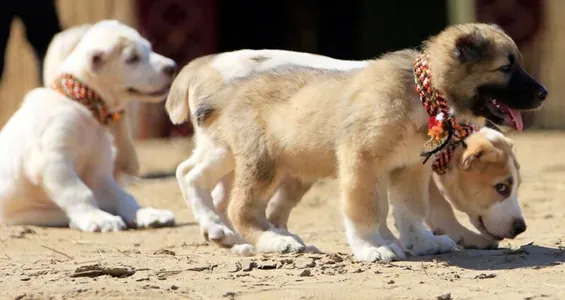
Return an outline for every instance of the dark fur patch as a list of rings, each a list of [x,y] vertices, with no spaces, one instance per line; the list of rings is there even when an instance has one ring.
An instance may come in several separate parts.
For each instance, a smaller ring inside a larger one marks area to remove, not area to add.
[[[200,104],[194,114],[194,117],[198,126],[202,126],[206,121],[215,111],[215,109],[205,104]]]
[[[489,59],[488,58],[488,42],[477,30],[475,32],[461,36],[455,41],[456,47],[456,54],[462,63]]]
[[[267,56],[258,55],[260,56],[256,56],[249,58],[252,60],[258,63],[260,63],[266,61],[270,59],[270,57],[265,57]]]

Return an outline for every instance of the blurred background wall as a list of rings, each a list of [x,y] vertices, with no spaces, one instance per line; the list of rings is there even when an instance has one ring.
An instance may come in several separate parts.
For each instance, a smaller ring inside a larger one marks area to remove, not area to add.
[[[154,50],[174,59],[182,66],[195,57],[211,53],[246,48],[276,48],[312,52],[344,59],[363,59],[375,57],[387,51],[408,47],[417,47],[422,40],[444,28],[448,24],[478,21],[499,24],[514,38],[523,52],[526,68],[546,85],[550,92],[550,97],[541,111],[527,116],[526,122],[537,128],[565,129],[565,103],[558,96],[564,94],[565,85],[560,85],[559,79],[565,71],[564,60],[560,58],[565,51],[565,20],[561,17],[565,10],[565,0],[436,0],[432,1],[410,0],[385,1],[363,0],[288,0],[284,1],[222,0],[56,0],[58,14],[63,28],[110,18],[115,18],[140,30],[154,45]],[[6,58],[6,64],[0,88],[0,126],[2,126],[19,105],[24,94],[30,89],[39,85],[35,57],[24,36],[25,30],[17,18],[13,23]],[[191,134],[191,125],[172,126],[166,116],[162,104],[131,105],[132,120],[136,138],[165,137]],[[4,3],[18,0],[3,0]]]

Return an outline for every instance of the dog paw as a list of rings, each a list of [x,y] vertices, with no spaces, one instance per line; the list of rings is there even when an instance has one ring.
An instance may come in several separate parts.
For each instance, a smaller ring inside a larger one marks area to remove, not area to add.
[[[489,238],[483,235],[474,233],[475,232],[470,232],[463,235],[459,238],[457,243],[462,246],[466,249],[494,249],[498,248],[498,241]]]
[[[171,211],[167,210],[156,209],[148,207],[146,207],[138,210],[136,214],[135,225],[139,228],[152,228],[165,227],[174,225],[175,221],[175,216]]]
[[[245,242],[240,235],[236,233],[230,229],[225,225],[212,222],[208,222],[201,224],[201,232],[204,237],[207,241],[211,241],[223,247],[231,247],[238,244],[244,244]]]
[[[306,250],[306,246],[294,236],[290,235],[283,235],[279,233],[272,231],[266,231],[261,234],[256,244],[256,248],[258,252],[269,253],[275,252],[278,253],[301,253]]]
[[[436,236],[429,232],[425,232],[424,234],[418,235],[413,235],[408,239],[403,242],[411,253],[416,256],[423,255],[431,255],[451,252],[457,250],[457,246],[456,242],[452,240],[449,236],[445,235]]]
[[[252,245],[248,244],[237,244],[239,245],[235,245],[231,248],[231,252],[236,255],[246,257],[253,256],[256,254],[256,250],[255,249]]]
[[[354,258],[358,261],[367,262],[375,262],[377,261],[388,262],[406,259],[406,255],[405,250],[402,246],[396,243],[390,243],[392,244],[377,247],[373,246],[363,247],[359,249],[353,249],[353,254]]]
[[[70,223],[70,227],[76,229],[87,232],[111,232],[120,231],[126,229],[126,224],[120,216],[115,216],[101,210],[96,210],[94,211],[85,213],[77,214],[79,215],[70,216],[71,221]]]

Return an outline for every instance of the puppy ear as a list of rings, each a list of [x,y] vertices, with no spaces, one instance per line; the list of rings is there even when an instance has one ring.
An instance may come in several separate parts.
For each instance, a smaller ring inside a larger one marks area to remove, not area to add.
[[[455,46],[455,51],[456,55],[462,63],[473,61],[483,58],[487,52],[487,40],[482,36],[480,32],[474,30],[474,32],[463,35],[456,39]]]
[[[170,119],[173,124],[180,124],[184,122],[188,119],[189,115],[189,102],[190,71],[186,66],[182,69],[173,81],[165,103],[165,107]]]
[[[108,57],[107,51],[105,51],[100,49],[96,49],[89,52],[88,57],[91,70],[94,72],[98,71],[104,65],[107,60],[107,55]]]
[[[520,165],[517,159],[516,154],[516,149],[515,144],[513,140],[507,137],[504,137],[507,144],[511,151],[509,154],[511,157],[517,170],[520,170]]]
[[[516,153],[515,146],[515,144],[513,140],[505,136],[504,138],[506,143],[513,153]]]
[[[468,170],[474,167],[478,167],[482,166],[486,162],[496,162],[500,160],[502,155],[502,151],[498,149],[488,140],[484,139],[484,140],[475,141],[471,141],[461,157],[460,168],[464,170]]]

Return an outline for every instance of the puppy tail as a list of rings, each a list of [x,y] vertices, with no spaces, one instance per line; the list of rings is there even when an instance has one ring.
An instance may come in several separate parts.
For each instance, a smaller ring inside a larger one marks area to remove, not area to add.
[[[189,105],[189,91],[191,78],[192,78],[190,70],[188,70],[189,65],[186,65],[177,76],[174,80],[172,84],[165,103],[165,107],[170,119],[173,124],[180,124],[185,122],[189,117],[190,112]]]

